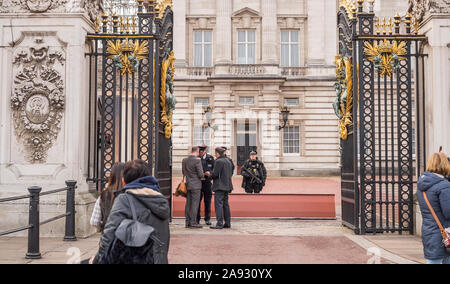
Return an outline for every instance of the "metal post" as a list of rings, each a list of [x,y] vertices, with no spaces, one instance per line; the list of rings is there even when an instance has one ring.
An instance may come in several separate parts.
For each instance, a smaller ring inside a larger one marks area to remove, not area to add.
[[[31,227],[28,232],[28,251],[26,254],[26,259],[40,259],[41,255],[39,245],[39,239],[40,235],[39,230],[39,224],[40,220],[39,215],[39,196],[42,189],[41,187],[34,186],[27,189],[31,196],[29,206],[29,224]]]
[[[76,241],[77,239],[75,235],[75,193],[76,181],[67,181],[65,182],[68,188],[67,192],[66,205],[66,212],[67,216],[66,217],[65,232],[64,241]]]

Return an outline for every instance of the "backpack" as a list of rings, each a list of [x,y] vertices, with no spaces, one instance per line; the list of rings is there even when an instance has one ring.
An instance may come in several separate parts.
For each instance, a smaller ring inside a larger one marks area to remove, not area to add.
[[[154,227],[142,223],[137,220],[136,210],[134,204],[130,200],[130,194],[125,194],[125,197],[129,202],[132,213],[133,219],[124,219],[116,230],[114,239],[104,256],[99,259],[99,264],[154,264],[154,257],[153,255],[154,247],[156,244],[160,248],[165,245],[154,235]]]

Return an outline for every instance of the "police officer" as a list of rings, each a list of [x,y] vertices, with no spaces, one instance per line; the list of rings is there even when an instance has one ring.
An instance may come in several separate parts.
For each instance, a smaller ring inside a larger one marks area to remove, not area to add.
[[[246,161],[241,169],[241,174],[243,177],[242,187],[245,189],[246,193],[253,194],[251,193],[259,194],[262,190],[265,185],[266,180],[267,176],[267,172],[263,162],[257,158],[257,152],[253,151],[250,154],[250,158]]]
[[[205,221],[206,225],[211,226],[211,207],[212,193],[211,174],[214,168],[214,157],[207,153],[207,145],[203,145],[199,147],[200,152],[199,156],[201,159],[203,170],[205,175],[205,179],[202,183],[201,193],[200,206],[202,198],[204,200],[205,210]],[[197,223],[200,223],[201,216],[200,207],[199,205],[197,219]]]

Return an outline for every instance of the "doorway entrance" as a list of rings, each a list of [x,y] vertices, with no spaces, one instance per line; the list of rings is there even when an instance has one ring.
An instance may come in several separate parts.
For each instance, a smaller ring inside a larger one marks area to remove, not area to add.
[[[236,130],[236,135],[237,157],[237,173],[239,176],[242,167],[247,159],[249,159],[249,153],[252,151],[257,151],[258,147],[257,146],[258,141],[257,136],[258,138],[257,126],[257,122],[247,119],[245,120],[237,121]]]

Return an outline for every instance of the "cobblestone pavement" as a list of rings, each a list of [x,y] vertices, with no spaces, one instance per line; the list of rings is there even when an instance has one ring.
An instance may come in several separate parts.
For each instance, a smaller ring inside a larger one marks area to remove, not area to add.
[[[385,236],[374,236],[368,237],[354,236],[351,231],[341,226],[338,221],[273,220],[251,220],[241,219],[233,220],[232,229],[222,230],[212,230],[206,227],[202,229],[194,230],[184,228],[184,219],[175,219],[171,225],[171,242],[169,256],[170,263],[177,264],[228,264],[232,263],[241,264],[276,264],[291,263],[295,264],[314,263],[337,263],[362,264],[377,260],[372,252],[380,254],[380,263],[411,263],[424,262],[420,257],[421,248],[416,237],[404,236],[394,236],[390,239]],[[42,260],[26,260],[24,256],[26,251],[26,238],[0,237],[0,263],[30,263],[34,264],[57,263],[70,263],[78,254],[82,260],[88,258],[96,252],[99,239],[99,235],[85,239],[81,239],[76,242],[65,243],[59,238],[41,238],[41,245]],[[394,252],[399,246],[399,253]]]

